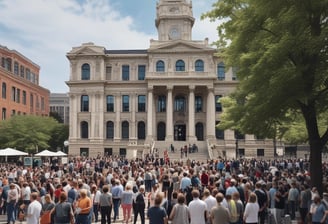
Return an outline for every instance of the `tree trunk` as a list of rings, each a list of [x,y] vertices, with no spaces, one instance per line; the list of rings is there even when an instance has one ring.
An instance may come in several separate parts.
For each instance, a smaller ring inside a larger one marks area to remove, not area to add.
[[[311,186],[313,187],[317,187],[317,188],[321,196],[323,192],[323,187],[322,180],[323,176],[322,167],[322,153],[323,145],[321,144],[319,139],[314,140],[314,139],[310,140],[310,168]]]

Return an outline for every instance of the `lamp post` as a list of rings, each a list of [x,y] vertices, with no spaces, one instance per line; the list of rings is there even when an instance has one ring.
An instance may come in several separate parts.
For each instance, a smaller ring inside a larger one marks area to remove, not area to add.
[[[238,156],[239,144],[237,136],[235,142],[236,147],[235,149],[236,161],[238,158]]]
[[[68,155],[68,151],[69,141],[67,140],[65,141],[64,142],[64,153],[67,153]]]

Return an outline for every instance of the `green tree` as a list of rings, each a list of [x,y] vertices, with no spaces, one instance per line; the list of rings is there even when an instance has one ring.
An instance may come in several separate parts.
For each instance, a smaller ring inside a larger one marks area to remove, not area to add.
[[[51,138],[49,141],[50,150],[51,148],[53,152],[54,151],[56,151],[59,147],[63,152],[64,145],[64,141],[66,141],[68,139],[69,135],[69,126],[64,124],[59,123],[52,131]]]
[[[213,10],[203,14],[202,18],[209,18],[214,21],[220,20],[218,27],[219,39],[216,43],[227,66],[233,66],[237,68],[237,77],[240,82],[238,87],[231,97],[237,102],[228,108],[228,112],[234,113],[229,118],[240,126],[243,131],[251,132],[253,127],[258,131],[270,132],[275,124],[284,123],[287,114],[300,115],[304,121],[310,147],[310,169],[312,185],[317,186],[321,193],[323,189],[322,182],[322,160],[321,153],[328,140],[327,118],[328,96],[328,5],[328,0],[277,0],[273,1],[257,0],[221,0],[213,4]],[[325,130],[320,134],[319,125],[319,117],[325,118]]]
[[[34,153],[41,150],[49,148],[49,140],[51,139],[52,131],[57,127],[58,123],[55,119],[48,117],[44,117],[29,115],[25,116],[14,116],[7,120],[0,122],[0,143],[1,147],[10,147],[29,152]]]
[[[50,111],[49,116],[54,118],[55,119],[60,123],[64,123],[63,119],[62,118],[59,114],[58,112],[51,112]]]

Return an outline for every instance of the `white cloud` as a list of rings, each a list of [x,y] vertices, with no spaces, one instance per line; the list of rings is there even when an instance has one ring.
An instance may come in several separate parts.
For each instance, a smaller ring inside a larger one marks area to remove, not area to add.
[[[154,36],[147,35],[141,30],[135,30],[133,18],[129,16],[123,17],[119,12],[115,10],[115,2],[112,0],[87,0],[78,2],[77,0],[0,0],[0,44],[16,50],[29,58],[41,67],[40,76],[40,84],[52,92],[67,92],[68,88],[64,82],[69,78],[69,65],[65,55],[73,47],[78,46],[86,42],[93,42],[97,45],[103,46],[109,49],[144,49],[148,48],[150,38],[157,39],[156,29],[154,25]],[[211,42],[216,40],[216,25],[207,21],[200,21],[198,16],[194,29],[193,35],[194,39],[203,39],[208,36]],[[201,12],[207,11],[208,4],[204,5],[200,4],[196,6],[198,10],[205,9]],[[198,3],[203,1],[193,1]]]

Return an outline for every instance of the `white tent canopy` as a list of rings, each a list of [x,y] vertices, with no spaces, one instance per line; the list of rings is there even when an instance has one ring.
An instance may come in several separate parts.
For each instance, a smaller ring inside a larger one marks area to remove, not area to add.
[[[34,155],[35,156],[45,156],[52,157],[57,156],[59,155],[55,152],[53,152],[48,150],[44,150]]]
[[[56,152],[57,156],[67,156],[67,154],[61,151],[58,151]]]
[[[28,153],[21,151],[11,148],[8,148],[4,149],[0,149],[0,156],[23,156],[28,155]]]

